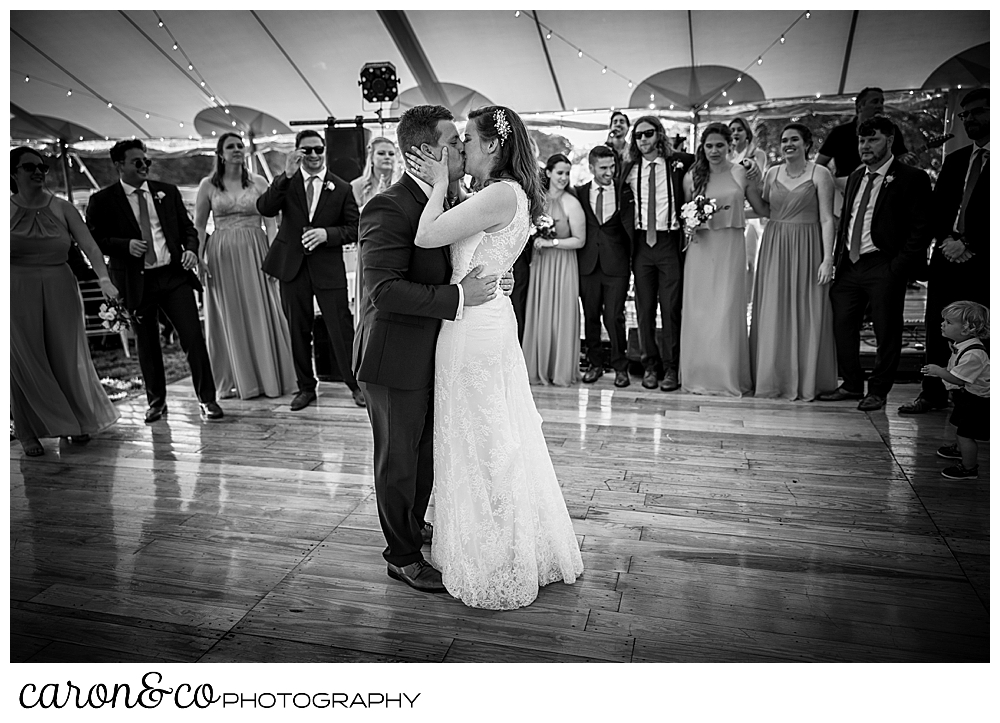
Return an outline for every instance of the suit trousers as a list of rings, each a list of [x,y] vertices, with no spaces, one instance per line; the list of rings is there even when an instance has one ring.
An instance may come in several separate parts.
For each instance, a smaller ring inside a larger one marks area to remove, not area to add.
[[[586,354],[591,366],[603,369],[604,359],[601,337],[601,322],[603,317],[604,326],[609,336],[611,351],[608,362],[615,371],[623,371],[627,369],[626,346],[625,305],[629,282],[629,277],[609,276],[602,271],[599,260],[593,273],[580,275],[580,293],[584,315],[584,330]]]
[[[515,261],[512,270],[514,277],[514,283],[510,297],[517,323],[517,332],[519,345],[523,343],[523,339],[526,311],[527,295],[530,277],[531,240]]]
[[[665,370],[676,372],[679,366],[680,335],[683,272],[682,231],[657,231],[657,242],[652,248],[646,244],[645,231],[636,230],[637,238],[633,266],[638,331],[641,350],[641,360],[645,371],[654,370],[660,377]],[[659,304],[662,333],[662,346],[658,348],[656,338],[656,313]]]
[[[417,390],[404,390],[363,382],[361,387],[367,402],[367,409],[373,431],[375,492],[380,523],[387,543],[383,556],[388,563],[401,566],[408,565],[423,559],[421,531],[431,495],[433,476],[433,385]]]
[[[839,373],[843,380],[842,388],[855,393],[864,393],[864,375],[859,356],[860,332],[866,308],[870,302],[873,325],[877,344],[875,364],[868,381],[868,393],[886,397],[893,385],[901,354],[903,325],[903,315],[907,278],[907,274],[897,275],[890,270],[890,257],[878,250],[861,256],[857,263],[852,264],[845,254],[836,272],[836,277],[830,290]]]
[[[180,345],[186,355],[197,397],[203,403],[215,401],[216,393],[208,352],[192,286],[187,274],[173,265],[144,271],[142,299],[133,313],[136,322],[135,329],[140,367],[146,389],[149,406],[162,406],[166,400],[166,385],[160,334],[159,311],[167,317],[177,333]]]
[[[304,262],[295,278],[289,282],[280,282],[281,301],[283,310],[289,325],[293,360],[299,393],[315,391],[317,382],[313,369],[312,346],[312,332],[315,315],[313,301],[315,297],[323,317],[337,365],[346,384],[352,391],[359,388],[352,369],[352,354],[354,335],[354,322],[348,303],[346,287],[330,289],[314,287],[307,266]]]

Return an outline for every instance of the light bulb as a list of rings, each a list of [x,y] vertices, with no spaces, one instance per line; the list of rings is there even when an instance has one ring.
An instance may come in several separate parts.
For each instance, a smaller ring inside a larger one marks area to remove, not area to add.
[[[822,93],[818,92],[814,95],[816,95],[816,98],[820,98]]]
[[[724,89],[721,94],[724,97],[728,96],[727,95],[727,93]]]
[[[583,52],[584,51],[580,50],[578,52],[578,57],[581,58],[583,57]]]
[[[162,28],[164,25],[163,21],[162,20],[158,22],[158,27]]]
[[[602,74],[606,74],[608,69],[607,69],[606,65],[602,70]],[[960,85],[959,87],[961,87]]]
[[[810,19],[811,17],[811,13],[810,11],[806,11],[805,16],[806,19]]]
[[[628,81],[628,87],[631,88],[633,87],[633,83],[632,81]]]
[[[201,81],[200,84],[201,87],[205,87],[206,84],[205,81]]]
[[[227,108],[225,108],[224,111],[226,114],[230,114],[230,110]]]
[[[188,70],[191,71],[195,70],[194,69],[193,63],[188,65]]]
[[[176,51],[177,50],[178,50],[179,45],[175,43],[172,45],[172,49]]]
[[[150,114],[148,113],[146,113],[145,116],[146,119],[149,119],[150,118]]]
[[[673,110],[675,106],[673,105],[675,104],[670,104],[669,107],[670,110]]]
[[[520,12],[518,9],[515,13],[515,18],[518,18],[520,16]]]
[[[113,106],[114,105],[110,102],[108,102],[107,105],[108,108],[112,108]]]
[[[732,105],[733,104],[733,100],[731,98],[728,102],[729,105]]]
[[[73,91],[71,89],[66,91],[68,92],[66,93],[67,97],[72,96]]]
[[[737,78],[737,82],[741,82],[742,81],[742,77],[740,74]]]
[[[785,43],[785,37],[782,35],[780,38],[780,43]]]
[[[757,62],[758,65],[761,65],[763,61],[763,59],[762,57],[758,57]]]
[[[24,79],[24,83],[25,81],[26,83],[30,81],[30,77],[26,75]]]
[[[181,122],[179,123],[179,127],[183,128],[185,123]]]
[[[552,36],[552,32],[551,31],[547,33],[546,38],[547,40],[551,40]]]

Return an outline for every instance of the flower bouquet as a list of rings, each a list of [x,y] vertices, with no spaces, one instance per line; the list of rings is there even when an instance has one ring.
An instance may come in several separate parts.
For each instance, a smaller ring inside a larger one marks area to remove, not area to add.
[[[545,214],[541,214],[529,228],[529,242],[533,242],[537,239],[552,240],[555,236],[555,221],[549,216]]]
[[[707,223],[710,218],[720,209],[716,200],[703,195],[699,195],[689,202],[682,205],[681,212],[687,242],[685,249],[694,241],[695,232],[697,228]],[[729,205],[722,208],[729,208]]]
[[[98,315],[102,320],[102,326],[107,329],[114,332],[120,332],[128,329],[132,326],[133,320],[128,311],[116,300],[111,300],[101,304],[99,308]]]

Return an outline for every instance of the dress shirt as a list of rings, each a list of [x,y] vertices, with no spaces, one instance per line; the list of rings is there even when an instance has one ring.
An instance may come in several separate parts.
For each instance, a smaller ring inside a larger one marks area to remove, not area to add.
[[[989,142],[982,147],[974,145],[969,164],[966,170],[965,179],[963,186],[963,198],[966,185],[968,184],[969,176],[971,172],[972,165],[972,161],[978,153],[982,155],[982,161],[981,174],[986,172],[990,155]],[[953,224],[953,230],[958,234],[958,220],[961,213],[961,200],[959,206],[956,212],[955,220]]]
[[[149,214],[150,222],[153,238],[153,247],[156,258],[156,263],[145,263],[144,268],[157,268],[168,265],[171,261],[171,255],[162,230],[158,213],[150,190],[146,181],[139,187],[134,187],[121,180],[120,182],[137,223],[141,226],[139,214],[139,201],[136,191],[141,189],[145,195],[145,200]]]
[[[324,185],[327,169],[325,165],[315,174],[309,174],[302,168],[303,185],[306,192],[306,198],[308,198],[308,187],[310,182],[314,183],[312,204],[309,209],[309,219],[312,220]],[[318,178],[319,182],[311,181],[312,178]]]
[[[848,227],[848,240],[851,235],[865,186],[868,182],[868,174],[873,173],[875,177],[863,221],[862,233],[859,254],[863,255],[878,250],[871,237],[871,226],[878,196],[884,185],[884,179],[895,157],[890,153],[884,163],[876,171],[871,171],[866,168],[865,173],[861,177],[859,186],[852,205],[850,220]]]
[[[636,229],[643,230],[647,229],[648,193],[649,170],[652,165],[656,164],[656,230],[678,229],[679,225],[676,219],[677,204],[683,202],[683,198],[678,198],[675,192],[671,194],[676,209],[672,218],[668,206],[667,159],[659,156],[651,162],[644,158],[630,170],[628,180],[634,195],[636,206]],[[636,182],[641,170],[641,190],[638,190]]]
[[[407,170],[406,172],[417,184],[424,193],[428,200],[433,192],[433,187],[411,173]],[[460,282],[457,285],[459,294],[458,307],[455,318],[456,321],[462,319],[464,304],[464,290]]]
[[[962,355],[961,363],[956,364],[957,359],[967,347],[982,343],[979,339],[974,337],[960,342],[952,343],[952,353],[947,366],[948,371],[963,382],[965,390],[976,396],[990,398],[990,380],[989,357],[985,351],[974,349]],[[958,389],[963,387],[944,380],[944,386],[948,389]]]
[[[592,184],[590,193],[591,197],[590,201],[593,212],[602,219],[602,223],[607,221],[617,211],[617,204],[615,196],[615,189],[613,183],[603,187],[594,180]],[[598,193],[600,188],[604,188],[602,213],[598,215],[597,206]]]

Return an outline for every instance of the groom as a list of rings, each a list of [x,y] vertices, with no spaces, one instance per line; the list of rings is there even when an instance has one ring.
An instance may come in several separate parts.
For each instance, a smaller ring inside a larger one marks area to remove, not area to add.
[[[436,342],[441,320],[461,319],[463,307],[481,305],[496,295],[497,277],[475,278],[480,267],[474,269],[458,284],[449,284],[452,270],[448,248],[420,249],[413,244],[421,214],[433,189],[407,171],[399,181],[367,203],[360,218],[358,272],[361,277],[360,320],[354,343],[354,370],[365,396],[373,430],[375,486],[380,523],[388,545],[383,552],[389,576],[425,592],[445,592],[440,572],[423,559],[420,547],[431,539],[431,527],[424,518],[430,498],[433,475],[433,387]],[[458,182],[464,174],[464,149],[450,111],[441,106],[415,106],[402,114],[397,130],[397,142],[404,153],[417,146],[440,160],[443,148],[449,147],[449,200],[457,199]]]

